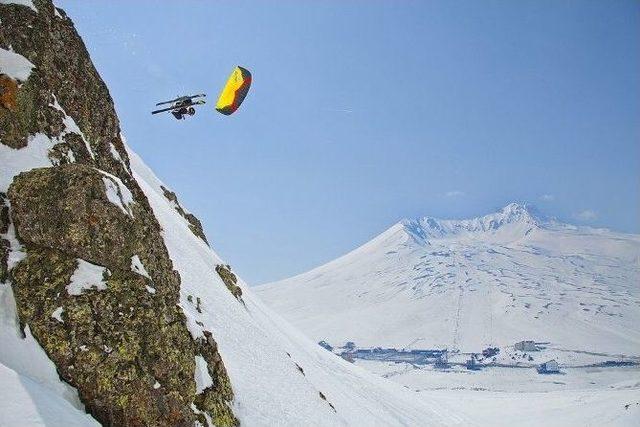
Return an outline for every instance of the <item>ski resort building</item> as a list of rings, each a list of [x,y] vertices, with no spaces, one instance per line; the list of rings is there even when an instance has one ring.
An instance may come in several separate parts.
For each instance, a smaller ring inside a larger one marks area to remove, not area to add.
[[[554,360],[551,360],[544,363],[540,364],[537,368],[538,373],[544,374],[545,373],[555,373],[559,372],[559,367],[558,363]]]
[[[353,353],[349,352],[343,352],[339,355],[345,360],[346,360],[351,363],[354,363],[354,358]]]
[[[524,351],[539,351],[538,347],[537,347],[535,342],[530,340],[524,340],[526,341],[521,341],[516,343],[514,346],[515,350]]]
[[[466,368],[469,370],[478,370],[480,369],[480,365],[476,362],[475,354],[472,354],[470,359],[468,359],[465,363]]]

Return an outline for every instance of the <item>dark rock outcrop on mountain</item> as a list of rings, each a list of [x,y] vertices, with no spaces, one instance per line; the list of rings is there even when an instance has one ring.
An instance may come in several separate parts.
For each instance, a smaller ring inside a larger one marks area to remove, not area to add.
[[[9,242],[5,239],[0,238],[0,282],[4,282],[6,280],[8,271],[7,264],[9,252]],[[10,224],[9,215],[9,208],[7,202],[5,193],[0,193],[0,234],[4,235],[8,232],[9,222]]]
[[[192,214],[185,211],[179,202],[176,194],[165,187],[161,185],[165,198],[173,203],[175,209],[180,215],[186,219],[189,224],[189,227],[193,234],[202,239],[206,243],[208,244],[202,225],[198,218]]]
[[[25,148],[31,136],[40,133],[57,142],[48,154],[52,166],[24,172],[15,177],[7,194],[0,193],[0,233],[6,235],[11,224],[26,256],[9,271],[7,259],[9,240],[0,238],[0,281],[12,283],[21,328],[28,329],[57,367],[60,377],[76,389],[88,412],[104,425],[151,426],[192,426],[197,422],[207,426],[206,414],[218,426],[238,425],[230,406],[234,394],[212,333],[206,331],[205,338],[194,339],[187,328],[186,319],[179,305],[180,276],[173,268],[157,219],[131,172],[113,102],[70,19],[49,0],[33,0],[37,11],[21,5],[0,4],[0,47],[21,54],[35,66],[27,80],[18,82],[15,109],[0,107],[0,143],[17,150]],[[93,285],[71,290],[72,278],[86,262],[103,272]],[[205,359],[213,384],[198,394],[195,377],[197,355]],[[184,213],[194,233],[206,241],[200,222],[193,215]]]
[[[237,276],[231,271],[231,267],[228,265],[216,265],[216,271],[222,280],[229,290],[237,299],[241,300],[242,294],[242,290],[237,284]]]

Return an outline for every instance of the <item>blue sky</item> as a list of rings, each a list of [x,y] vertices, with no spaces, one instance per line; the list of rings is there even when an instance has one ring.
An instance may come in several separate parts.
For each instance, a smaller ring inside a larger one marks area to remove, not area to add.
[[[56,1],[72,17],[113,97],[128,142],[179,196],[183,204],[203,221],[210,243],[249,283],[258,284],[303,272],[355,248],[402,218],[428,215],[450,218],[470,217],[488,213],[512,201],[529,201],[544,213],[569,222],[602,226],[626,232],[640,233],[640,3],[635,1],[423,1],[254,2]],[[243,65],[254,73],[253,87],[238,113],[228,118],[214,112],[212,104],[234,65]],[[148,114],[155,102],[180,94],[206,92],[210,103],[186,122]]]

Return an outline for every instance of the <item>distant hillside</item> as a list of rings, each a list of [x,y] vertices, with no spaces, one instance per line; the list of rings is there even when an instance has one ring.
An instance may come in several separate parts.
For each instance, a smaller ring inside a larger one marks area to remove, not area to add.
[[[459,349],[463,351],[478,351],[491,345],[507,345],[525,339],[549,342],[564,348],[639,354],[640,345],[640,236],[570,225],[543,218],[525,205],[511,204],[496,213],[468,220],[442,220],[428,217],[401,221],[361,247],[327,264],[295,277],[255,288],[256,292],[274,309],[315,340],[325,340],[336,346],[351,340],[362,346],[382,346]]]

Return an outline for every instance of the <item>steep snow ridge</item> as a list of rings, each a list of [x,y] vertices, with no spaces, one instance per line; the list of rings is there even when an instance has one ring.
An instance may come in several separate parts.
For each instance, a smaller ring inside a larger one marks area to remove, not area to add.
[[[253,288],[269,305],[316,341],[325,340],[336,346],[351,340],[362,346],[391,346],[402,348],[419,339],[420,347],[459,349],[465,351],[479,351],[490,345],[511,345],[522,338],[550,342],[557,347],[632,355],[640,353],[640,333],[637,329],[640,319],[640,236],[572,226],[538,218],[522,205],[510,205],[497,213],[470,220],[431,220],[402,221],[361,247],[333,261],[308,272],[282,281]]]
[[[191,326],[192,333],[199,334],[200,327],[196,321],[213,333],[231,380],[235,396],[234,411],[242,423],[248,425],[306,425],[320,422],[324,425],[358,424],[363,425],[423,425],[427,423],[442,425],[460,423],[469,424],[469,420],[462,420],[449,408],[416,398],[411,392],[353,366],[318,347],[264,306],[241,280],[245,305],[237,301],[227,289],[215,271],[215,265],[224,263],[205,243],[190,232],[188,225],[163,195],[162,184],[133,151],[128,149],[132,170],[136,179],[147,196],[156,216],[164,230],[164,238],[172,260],[181,277],[181,304]],[[200,314],[189,296],[200,298]],[[304,370],[304,374],[297,369],[296,363]],[[323,393],[325,400],[318,393]]]
[[[0,399],[3,409],[0,413],[0,425],[7,426],[63,426],[67,427],[94,426],[101,426],[93,418],[82,410],[77,409],[58,393],[53,393],[41,382],[36,380],[29,376],[22,375],[0,363]]]

